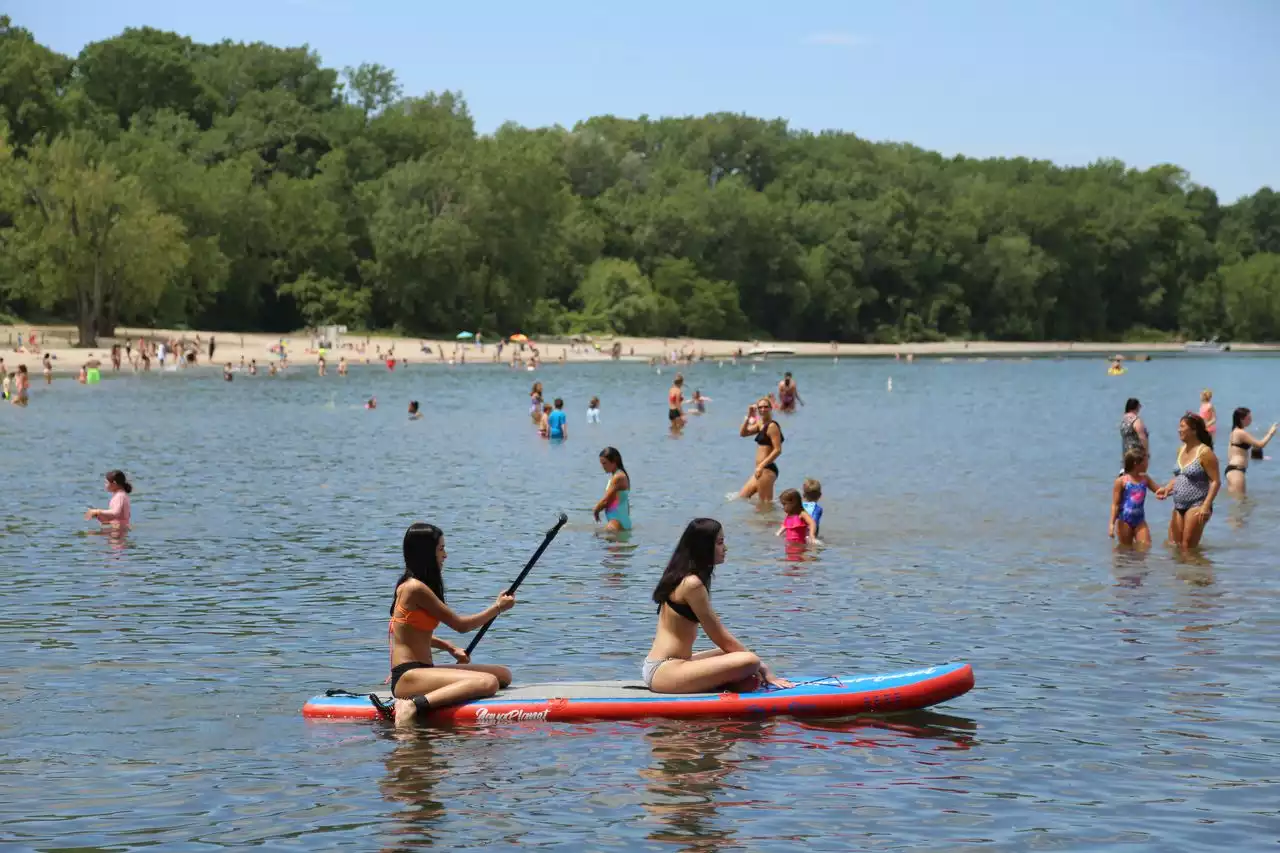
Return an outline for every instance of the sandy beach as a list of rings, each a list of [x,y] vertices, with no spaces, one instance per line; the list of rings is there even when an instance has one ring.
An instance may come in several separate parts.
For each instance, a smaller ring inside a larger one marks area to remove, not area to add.
[[[1182,343],[949,342],[898,344],[862,344],[675,338],[593,337],[586,342],[557,338],[533,339],[545,364],[610,360],[614,342],[621,344],[621,360],[649,360],[686,354],[714,359],[729,358],[741,351],[744,356],[849,357],[1011,358],[1071,356],[1095,356],[1102,359],[1116,354],[1132,357],[1183,352]],[[40,375],[44,353],[50,354],[56,373],[76,372],[90,359],[98,358],[109,372],[111,344],[129,341],[136,347],[139,338],[157,341],[184,341],[198,345],[197,368],[235,366],[255,360],[262,366],[279,358],[273,349],[283,344],[292,365],[315,364],[321,342],[304,330],[285,335],[215,331],[119,328],[113,338],[99,338],[99,347],[75,348],[76,332],[72,326],[0,326],[0,355],[9,371],[24,363],[32,374]],[[342,356],[351,364],[378,363],[390,352],[406,363],[439,362],[464,358],[468,362],[493,362],[496,352],[494,340],[483,340],[481,345],[469,341],[400,337],[382,334],[343,334],[338,347],[326,350],[331,371]],[[1275,351],[1280,347],[1254,344],[1232,344],[1232,351]],[[25,345],[34,332],[38,352]],[[216,341],[213,359],[209,358],[209,340]],[[503,352],[504,361],[510,360],[510,345]]]

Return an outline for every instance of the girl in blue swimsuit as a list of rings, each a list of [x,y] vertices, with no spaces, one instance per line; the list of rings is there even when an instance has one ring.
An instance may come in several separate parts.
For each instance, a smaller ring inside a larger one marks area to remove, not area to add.
[[[609,482],[603,497],[595,506],[593,510],[594,519],[599,522],[601,511],[606,515],[606,531],[615,532],[631,529],[632,525],[629,513],[629,504],[630,482],[620,452],[610,445],[599,453],[601,467],[609,476]]]
[[[1124,454],[1124,473],[1116,479],[1113,487],[1112,502],[1109,526],[1109,537],[1118,538],[1120,544],[1127,546],[1136,543],[1145,547],[1151,544],[1150,530],[1145,518],[1145,502],[1148,492],[1156,494],[1158,498],[1163,498],[1160,488],[1147,474],[1148,458],[1142,449],[1131,449]]]

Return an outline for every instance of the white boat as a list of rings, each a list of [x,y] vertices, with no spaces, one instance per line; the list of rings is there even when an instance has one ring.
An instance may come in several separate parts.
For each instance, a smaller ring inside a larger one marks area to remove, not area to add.
[[[1230,344],[1219,343],[1216,337],[1208,341],[1203,341],[1188,342],[1184,344],[1184,351],[1190,353],[1207,354],[1222,353],[1226,353],[1230,352]]]
[[[786,357],[796,355],[796,351],[791,349],[772,347],[755,347],[745,353],[746,356],[753,358],[753,360],[760,360],[771,357]]]

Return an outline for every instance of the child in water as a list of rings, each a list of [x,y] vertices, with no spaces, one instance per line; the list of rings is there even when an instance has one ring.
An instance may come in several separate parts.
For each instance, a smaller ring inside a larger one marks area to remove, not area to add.
[[[710,398],[704,397],[699,390],[695,389],[692,400],[695,410],[698,414],[703,414],[706,410],[706,404]]]
[[[594,396],[590,400],[587,412],[587,423],[600,423],[599,402],[599,398]]]
[[[1148,547],[1151,543],[1150,529],[1145,519],[1145,501],[1148,491],[1156,493],[1157,498],[1163,500],[1165,496],[1147,473],[1148,460],[1144,451],[1134,448],[1124,454],[1124,472],[1114,481],[1109,526],[1109,537],[1118,538],[1120,543],[1127,546],[1136,543]]]
[[[552,409],[551,403],[542,405],[541,417],[539,423],[539,435],[544,438],[550,438],[550,424],[549,420]]]
[[[376,397],[372,397],[365,403],[365,408],[368,410],[376,409],[377,406]]]
[[[408,411],[408,416],[410,420],[416,420],[421,419],[422,415],[419,409],[419,401],[413,400],[409,402]]]
[[[800,493],[794,489],[788,489],[779,494],[779,500],[786,514],[784,521],[777,531],[776,536],[785,534],[787,543],[804,543],[811,540],[816,544],[821,544],[817,538],[817,524],[811,515],[804,509]]]
[[[819,533],[823,509],[818,502],[822,496],[820,480],[812,478],[806,478],[802,486],[803,499],[802,503],[803,509],[814,519],[814,532],[815,538]]]

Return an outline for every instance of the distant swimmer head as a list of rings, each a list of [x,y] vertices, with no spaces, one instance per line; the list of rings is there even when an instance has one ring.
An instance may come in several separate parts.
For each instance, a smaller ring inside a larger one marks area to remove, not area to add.
[[[779,501],[785,512],[789,515],[798,515],[803,509],[800,492],[793,488],[790,488],[783,491],[779,496]]]
[[[423,582],[441,601],[445,600],[442,576],[442,568],[447,556],[445,548],[444,535],[441,529],[434,525],[416,521],[406,531],[403,541],[403,554],[405,569],[396,587],[412,578]],[[392,609],[394,616],[394,595]]]
[[[411,400],[408,405],[408,413],[412,415],[419,413],[419,402],[415,400]]]
[[[676,546],[666,568],[653,593],[654,603],[662,604],[688,575],[697,575],[709,592],[711,578],[716,565],[724,562],[726,552],[722,525],[718,521],[708,518],[695,518],[688,524]]]
[[[1250,425],[1251,421],[1251,410],[1246,407],[1238,407],[1233,411],[1232,418],[1233,428],[1244,428]]]
[[[1127,414],[1132,412],[1137,413],[1141,407],[1140,401],[1136,398],[1129,398],[1126,402],[1124,411]]]
[[[684,382],[684,377],[680,374],[678,372],[673,381],[673,384],[678,387],[683,386]]]
[[[1200,395],[1200,399],[1202,403],[1206,403],[1211,402],[1213,395],[1212,389],[1207,388],[1203,389]]]
[[[593,396],[589,403],[589,407],[595,409],[599,408],[599,402],[600,404],[599,397]]]
[[[802,492],[805,500],[813,502],[820,500],[822,496],[822,489],[820,481],[814,478],[806,478],[802,485]]]
[[[108,471],[105,477],[107,490],[111,492],[124,491],[127,495],[132,492],[133,488],[132,484],[128,482],[127,476],[123,471],[117,470]]]
[[[607,473],[612,474],[620,470],[626,473],[622,457],[619,451],[612,446],[608,446],[600,452],[599,457],[602,469]]]
[[[1148,457],[1145,451],[1139,448],[1134,448],[1125,452],[1123,459],[1124,472],[1127,474],[1138,474],[1145,471]]]
[[[365,407],[367,409],[376,409],[377,405],[376,398],[372,397],[366,402]]]

